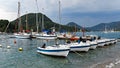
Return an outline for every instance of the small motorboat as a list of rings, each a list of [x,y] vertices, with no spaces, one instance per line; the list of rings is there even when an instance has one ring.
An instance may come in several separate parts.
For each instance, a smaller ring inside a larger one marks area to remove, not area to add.
[[[106,41],[103,39],[99,39],[97,40],[98,46],[98,47],[102,47],[102,46],[106,45]]]
[[[41,47],[37,47],[37,52],[42,54],[54,56],[60,56],[67,57],[68,54],[70,50],[70,47],[66,45],[61,45],[61,44],[50,46],[46,46],[46,48],[44,43],[44,46]]]
[[[90,44],[90,49],[96,49],[97,45],[97,41],[95,40],[93,41],[88,41],[86,42]]]
[[[90,44],[85,42],[81,42],[83,41],[79,42],[73,42],[68,44],[70,47],[70,51],[83,51],[87,52],[89,50],[90,46]]]

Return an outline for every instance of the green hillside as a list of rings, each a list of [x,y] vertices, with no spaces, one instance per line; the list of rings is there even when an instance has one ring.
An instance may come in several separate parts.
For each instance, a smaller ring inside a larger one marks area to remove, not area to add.
[[[7,24],[10,22],[7,20],[2,20],[1,18],[0,23],[0,32],[4,32],[7,26]]]
[[[116,22],[105,23],[101,23],[96,25],[92,27],[87,28],[88,30],[93,31],[105,31],[105,28],[109,31],[113,29],[116,31],[120,31],[120,21],[116,21]]]
[[[34,29],[32,30],[36,31],[36,14],[34,13],[31,13],[21,16],[21,21],[22,25],[21,23],[21,29],[24,29],[25,31],[26,27],[26,15],[27,15],[28,29],[29,30]],[[60,30],[59,29],[59,25],[60,25],[63,30],[70,31],[74,31],[74,27],[72,27],[65,25],[61,25],[57,23],[54,22],[49,18],[45,15],[44,16],[44,25],[45,29],[50,29],[51,27],[55,27],[56,31]],[[8,29],[11,29],[8,31],[13,32],[17,32],[18,28],[18,19],[17,19],[13,21],[12,21]],[[39,31],[41,31],[41,24],[42,26],[41,22],[42,18],[42,14],[40,13],[38,13],[39,25]]]

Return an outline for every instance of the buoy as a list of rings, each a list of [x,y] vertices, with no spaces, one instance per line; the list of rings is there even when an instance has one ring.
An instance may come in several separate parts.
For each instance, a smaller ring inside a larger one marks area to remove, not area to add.
[[[2,47],[1,43],[0,45],[0,49]]]
[[[19,51],[23,51],[23,47],[22,49],[20,46]]]
[[[16,44],[16,40],[14,40],[14,44]]]
[[[12,46],[7,46],[7,49],[10,49],[11,47]]]

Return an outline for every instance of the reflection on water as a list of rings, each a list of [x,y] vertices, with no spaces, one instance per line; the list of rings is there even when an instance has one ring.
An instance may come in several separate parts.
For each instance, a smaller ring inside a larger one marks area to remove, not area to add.
[[[31,39],[33,40],[25,39],[18,39],[11,38],[7,39],[0,39],[0,43],[2,46],[2,48],[0,48],[0,68],[83,68],[96,67],[98,65],[102,66],[102,65],[99,64],[107,64],[103,66],[110,65],[109,64],[108,62],[111,62],[120,57],[120,51],[119,53],[120,45],[119,41],[117,44],[104,47],[95,49],[96,50],[91,50],[87,52],[70,52],[67,58],[59,57],[53,57],[40,54],[39,55],[36,51],[37,46],[41,46],[44,43],[48,44],[46,45],[51,45],[56,44],[57,41],[55,40],[47,40]],[[118,37],[120,33],[109,33],[106,35],[102,33],[98,32],[92,33],[94,32],[86,33],[87,34],[97,34],[97,35],[109,38],[120,38]],[[66,42],[63,40],[58,40],[59,42],[64,44]],[[23,51],[18,51],[18,48],[21,47],[23,48]],[[6,46],[9,45],[12,47],[9,49],[7,49]],[[81,35],[81,33],[77,33],[77,35]],[[14,40],[16,40],[16,44],[14,44]],[[1,38],[6,36],[0,36]]]

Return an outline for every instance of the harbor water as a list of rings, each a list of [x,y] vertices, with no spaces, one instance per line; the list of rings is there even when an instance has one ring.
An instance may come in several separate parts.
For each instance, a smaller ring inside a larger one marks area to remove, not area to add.
[[[43,43],[46,43],[48,45],[52,45],[56,43],[56,41],[58,41],[58,43],[60,43],[64,44],[65,42],[65,40],[48,40],[32,39],[21,39],[9,38],[9,36],[7,35],[0,35],[0,45],[1,43],[2,47],[0,47],[0,68],[110,68],[110,66],[114,68],[120,68],[119,66],[120,64],[120,42],[115,43],[117,44],[102,47],[98,47],[94,50],[90,50],[87,52],[70,52],[66,58],[62,57],[58,57],[48,56],[41,54],[37,53],[36,51],[38,46],[42,46]],[[117,39],[120,38],[120,32],[107,33],[97,32],[87,32],[86,35],[97,35],[106,38],[113,38]],[[77,34],[78,36],[82,36],[82,33],[78,32]],[[23,48],[23,51],[20,51],[18,50],[20,47]],[[8,50],[7,46],[11,46]],[[16,41],[16,43],[13,42]]]

